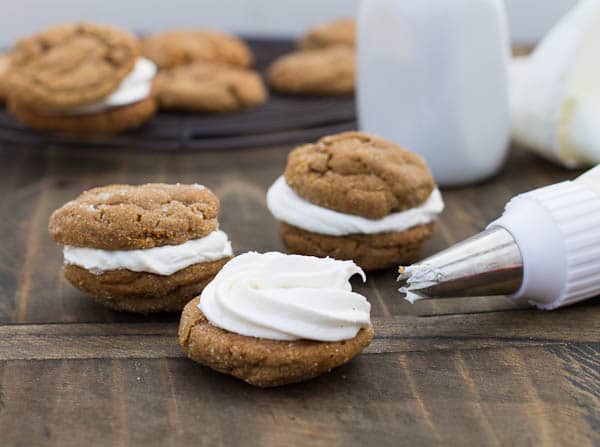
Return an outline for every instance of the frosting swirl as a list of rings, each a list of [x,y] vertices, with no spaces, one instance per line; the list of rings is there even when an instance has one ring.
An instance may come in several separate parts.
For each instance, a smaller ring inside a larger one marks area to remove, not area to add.
[[[353,292],[349,279],[356,273],[366,280],[365,274],[354,262],[273,252],[262,254],[250,252],[241,255],[228,262],[202,293],[198,307],[213,325],[242,335],[277,340],[289,340],[306,339],[322,341],[338,341],[354,338],[361,328],[370,325],[370,303],[360,294]]]

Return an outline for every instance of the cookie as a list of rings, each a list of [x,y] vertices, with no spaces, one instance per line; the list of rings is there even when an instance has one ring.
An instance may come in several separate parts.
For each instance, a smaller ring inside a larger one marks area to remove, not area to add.
[[[150,97],[137,102],[119,107],[114,107],[100,112],[81,115],[58,114],[54,115],[32,109],[29,105],[21,103],[12,95],[8,100],[7,106],[10,113],[20,122],[37,131],[74,135],[88,136],[95,135],[110,135],[137,128],[142,125],[155,114],[157,107],[156,100]]]
[[[435,187],[435,183],[425,162],[417,155],[400,147],[392,142],[361,132],[345,132],[340,134],[322,138],[315,143],[303,145],[293,150],[289,155],[284,175],[287,183],[299,196],[317,205],[345,213],[358,215],[371,219],[379,219],[391,213],[410,209],[425,201],[431,194]]]
[[[0,54],[0,105],[5,103],[8,91],[8,75],[10,64],[10,58],[9,54]]]
[[[356,234],[344,236],[331,236],[307,231],[285,223],[280,223],[280,236],[285,247],[292,253],[322,257],[331,257],[342,260],[353,260],[363,269],[367,271],[377,270],[413,262],[417,257],[423,245],[432,236],[434,229],[434,223],[416,226],[401,232],[394,232],[374,234]]]
[[[335,46],[311,51],[301,51],[288,54],[276,59],[269,68],[267,73],[268,83],[272,89],[281,93],[296,95],[344,95],[353,94],[355,87],[355,50],[342,46]]]
[[[198,264],[193,265],[168,276],[164,276],[143,272],[135,272],[127,270],[115,270],[106,272],[101,275],[96,275],[81,267],[74,265],[65,265],[64,270],[65,278],[77,288],[90,296],[95,300],[114,310],[140,313],[167,312],[180,311],[187,304],[191,297],[198,295],[231,257],[227,257],[217,261]]]
[[[161,68],[171,68],[199,61],[227,64],[247,68],[253,66],[254,60],[252,52],[246,43],[237,37],[223,33],[205,30],[171,30],[150,36],[142,40],[142,50],[144,55],[155,62]]]
[[[301,50],[311,50],[324,48],[337,45],[341,45],[354,48],[356,44],[356,23],[354,19],[348,18],[339,19],[316,26],[307,32],[299,41],[298,46]]]
[[[337,342],[324,342],[305,340],[291,342],[248,337],[223,330],[211,324],[197,307],[200,299],[198,296],[184,307],[179,328],[179,341],[185,354],[191,359],[222,373],[229,374],[258,387],[271,387],[303,381],[316,377],[346,363],[361,352],[372,340],[374,333],[372,326],[361,330],[354,339]]]
[[[184,110],[202,112],[233,112],[249,108],[264,102],[267,97],[267,91],[258,73],[245,69],[227,65],[204,62],[197,62],[191,64],[165,70],[158,74],[154,83],[154,93],[160,108]]]
[[[208,188],[191,185],[147,184],[142,186],[122,185],[113,185],[95,188],[85,191],[77,198],[67,203],[52,214],[49,223],[49,231],[55,241],[61,244],[109,250],[124,250],[153,248],[165,245],[178,245],[190,240],[203,237],[218,228],[219,200]]]
[[[93,103],[107,96],[117,88],[121,82],[132,70],[140,51],[137,39],[131,34],[110,26],[80,23],[55,27],[19,41],[12,51],[10,85],[10,93],[21,104],[27,104],[38,110],[63,110],[84,104]]]
[[[415,260],[422,246],[433,234],[435,221],[444,208],[442,197],[425,162],[418,156],[389,141],[361,132],[347,132],[322,138],[317,142],[300,146],[290,153],[284,175],[277,179],[267,192],[267,205],[271,212],[280,222],[280,236],[286,248],[292,253],[345,260],[353,260],[365,270],[382,269]]]
[[[200,185],[145,184],[140,186],[113,185],[91,189],[61,207],[51,215],[48,228],[53,239],[64,246],[65,276],[75,287],[113,309],[143,313],[180,310],[193,296],[197,295],[231,257],[233,253],[226,234],[218,229],[219,201],[210,190]]]

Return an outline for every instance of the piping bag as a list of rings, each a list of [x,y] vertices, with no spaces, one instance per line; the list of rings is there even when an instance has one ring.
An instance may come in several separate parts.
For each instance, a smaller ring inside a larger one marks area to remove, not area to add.
[[[486,230],[443,251],[408,267],[400,267],[401,291],[411,303],[423,299],[456,297],[509,295],[515,300],[526,300],[541,309],[551,310],[600,295],[600,165],[572,181],[566,181],[518,195],[509,201],[501,217],[489,224]]]

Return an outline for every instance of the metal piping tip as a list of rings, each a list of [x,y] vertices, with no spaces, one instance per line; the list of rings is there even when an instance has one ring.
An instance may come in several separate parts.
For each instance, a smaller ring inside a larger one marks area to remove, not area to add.
[[[420,262],[407,267],[400,267],[398,279],[401,286],[399,290],[410,303],[420,299],[478,296],[510,295],[518,291],[521,285],[523,276],[522,258],[518,247],[511,234],[502,228],[498,227],[480,233]]]

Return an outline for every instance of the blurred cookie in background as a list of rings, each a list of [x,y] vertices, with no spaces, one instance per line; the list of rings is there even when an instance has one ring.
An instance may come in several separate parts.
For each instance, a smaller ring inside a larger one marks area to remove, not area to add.
[[[267,90],[259,74],[255,71],[233,66],[206,62],[197,62],[192,64],[161,71],[157,76],[154,83],[154,95],[161,109],[173,109],[200,112],[235,112],[253,107],[266,101],[268,94]]]
[[[5,103],[8,90],[8,73],[10,65],[10,55],[6,53],[4,54],[0,54],[0,105]]]
[[[200,30],[169,30],[149,36],[142,40],[143,55],[157,64],[159,68],[171,68],[200,61],[220,63],[248,68],[254,64],[254,57],[250,48],[244,41],[232,35],[216,31]]]
[[[111,134],[137,127],[154,115],[156,108],[154,100],[151,96],[152,81],[156,73],[156,66],[150,61],[141,57],[138,39],[131,34],[111,26],[82,23],[74,23],[51,28],[32,36],[20,40],[12,50],[9,76],[7,102],[9,111],[19,120],[35,130],[75,134]]]
[[[341,45],[354,48],[356,44],[356,21],[351,18],[343,18],[318,25],[311,29],[302,37],[298,43],[299,50],[307,50],[319,49],[332,46]]]
[[[355,88],[355,73],[356,55],[354,49],[346,46],[334,46],[321,49],[308,51],[299,51],[282,56],[274,61],[268,70],[267,76],[270,87],[277,92],[296,95],[348,95],[353,93]]]

